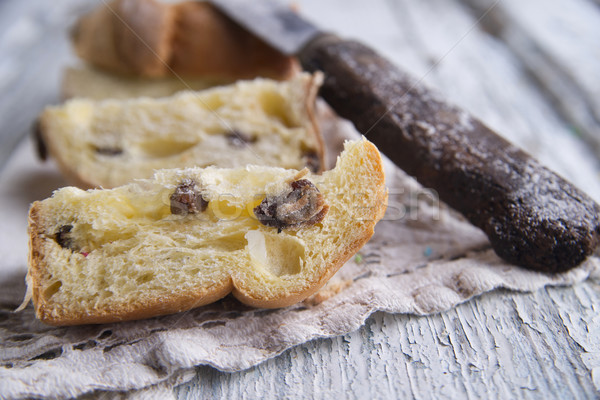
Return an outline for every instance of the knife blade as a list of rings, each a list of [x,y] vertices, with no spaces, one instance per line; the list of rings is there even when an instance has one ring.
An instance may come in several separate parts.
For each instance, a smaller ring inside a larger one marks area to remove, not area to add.
[[[347,119],[398,166],[417,179],[423,186],[434,189],[443,201],[460,212],[472,223],[484,231],[496,253],[508,262],[538,271],[561,272],[576,266],[594,251],[600,240],[600,206],[580,190],[501,137],[468,113],[448,103],[437,94],[362,43],[343,39],[323,31],[280,3],[269,0],[252,2],[245,0],[210,0],[214,5],[232,19],[283,53],[296,55],[305,70],[325,72],[325,79],[320,94],[339,115]]]

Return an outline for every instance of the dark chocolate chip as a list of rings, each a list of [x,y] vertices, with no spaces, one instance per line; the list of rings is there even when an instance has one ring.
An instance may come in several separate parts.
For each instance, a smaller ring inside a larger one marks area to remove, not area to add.
[[[170,208],[172,214],[180,215],[195,214],[203,211],[208,207],[208,202],[202,196],[197,189],[196,184],[193,180],[187,179],[180,183],[176,188],[174,192],[170,197]]]
[[[294,229],[312,225],[322,221],[329,208],[325,203],[322,195],[313,183],[305,179],[301,179],[291,183],[291,192],[285,193],[271,198],[267,197],[254,209],[254,212],[260,222],[264,225],[277,228],[279,233],[283,229],[293,228]]]
[[[250,136],[238,130],[232,130],[225,135],[229,143],[232,147],[241,148],[245,147],[248,144],[256,142],[256,138]]]
[[[96,146],[94,149],[96,153],[101,155],[108,156],[115,156],[120,155],[124,152],[121,148],[117,147],[103,147]]]
[[[48,159],[48,150],[45,142],[42,135],[41,130],[41,124],[39,119],[37,119],[32,126],[32,134],[37,155],[40,160],[45,161]]]
[[[74,242],[71,236],[71,232],[74,226],[70,225],[62,225],[55,234],[55,239],[58,244],[63,248],[70,249],[74,249]]]

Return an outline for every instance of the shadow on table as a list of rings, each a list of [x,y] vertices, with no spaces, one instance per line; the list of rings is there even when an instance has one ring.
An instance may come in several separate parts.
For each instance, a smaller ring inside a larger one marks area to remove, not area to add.
[[[41,200],[51,196],[54,190],[68,185],[68,183],[54,167],[50,168],[46,171],[36,171],[35,173],[25,174],[20,177],[17,181],[11,192],[14,193],[15,197],[24,204],[29,204],[37,200]]]

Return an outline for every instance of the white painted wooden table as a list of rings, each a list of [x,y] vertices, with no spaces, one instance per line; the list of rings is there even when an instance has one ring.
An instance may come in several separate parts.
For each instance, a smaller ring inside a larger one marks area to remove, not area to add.
[[[175,388],[174,395],[180,399],[207,398],[384,398],[598,398],[600,385],[600,313],[600,288],[597,281],[589,280],[573,287],[549,288],[533,293],[514,293],[501,290],[481,296],[440,315],[422,317],[377,313],[360,330],[343,336],[306,343],[249,370],[236,373],[223,373],[208,367],[199,367],[194,380]],[[474,114],[588,192],[593,198],[600,199],[597,157],[600,152],[600,2],[592,0],[369,0],[297,0],[303,14],[338,34],[363,40]],[[44,105],[58,101],[60,69],[72,60],[65,33],[76,16],[99,2],[90,0],[27,1],[5,0],[0,5],[0,160],[10,153]]]

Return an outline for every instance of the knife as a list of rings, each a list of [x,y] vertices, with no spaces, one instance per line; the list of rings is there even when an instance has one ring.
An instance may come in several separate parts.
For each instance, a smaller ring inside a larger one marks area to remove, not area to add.
[[[345,40],[323,31],[282,4],[269,0],[254,1],[242,0],[209,0],[224,14],[284,54],[297,56],[303,68],[308,71],[322,71],[326,75],[320,94],[339,115],[347,119],[399,167],[417,179],[423,186],[434,189],[443,201],[463,214],[470,222],[484,231],[496,253],[506,261],[530,269],[552,273],[565,271],[579,264],[594,251],[600,239],[600,207],[583,192],[498,135],[480,121],[446,101],[367,46],[356,41]]]

